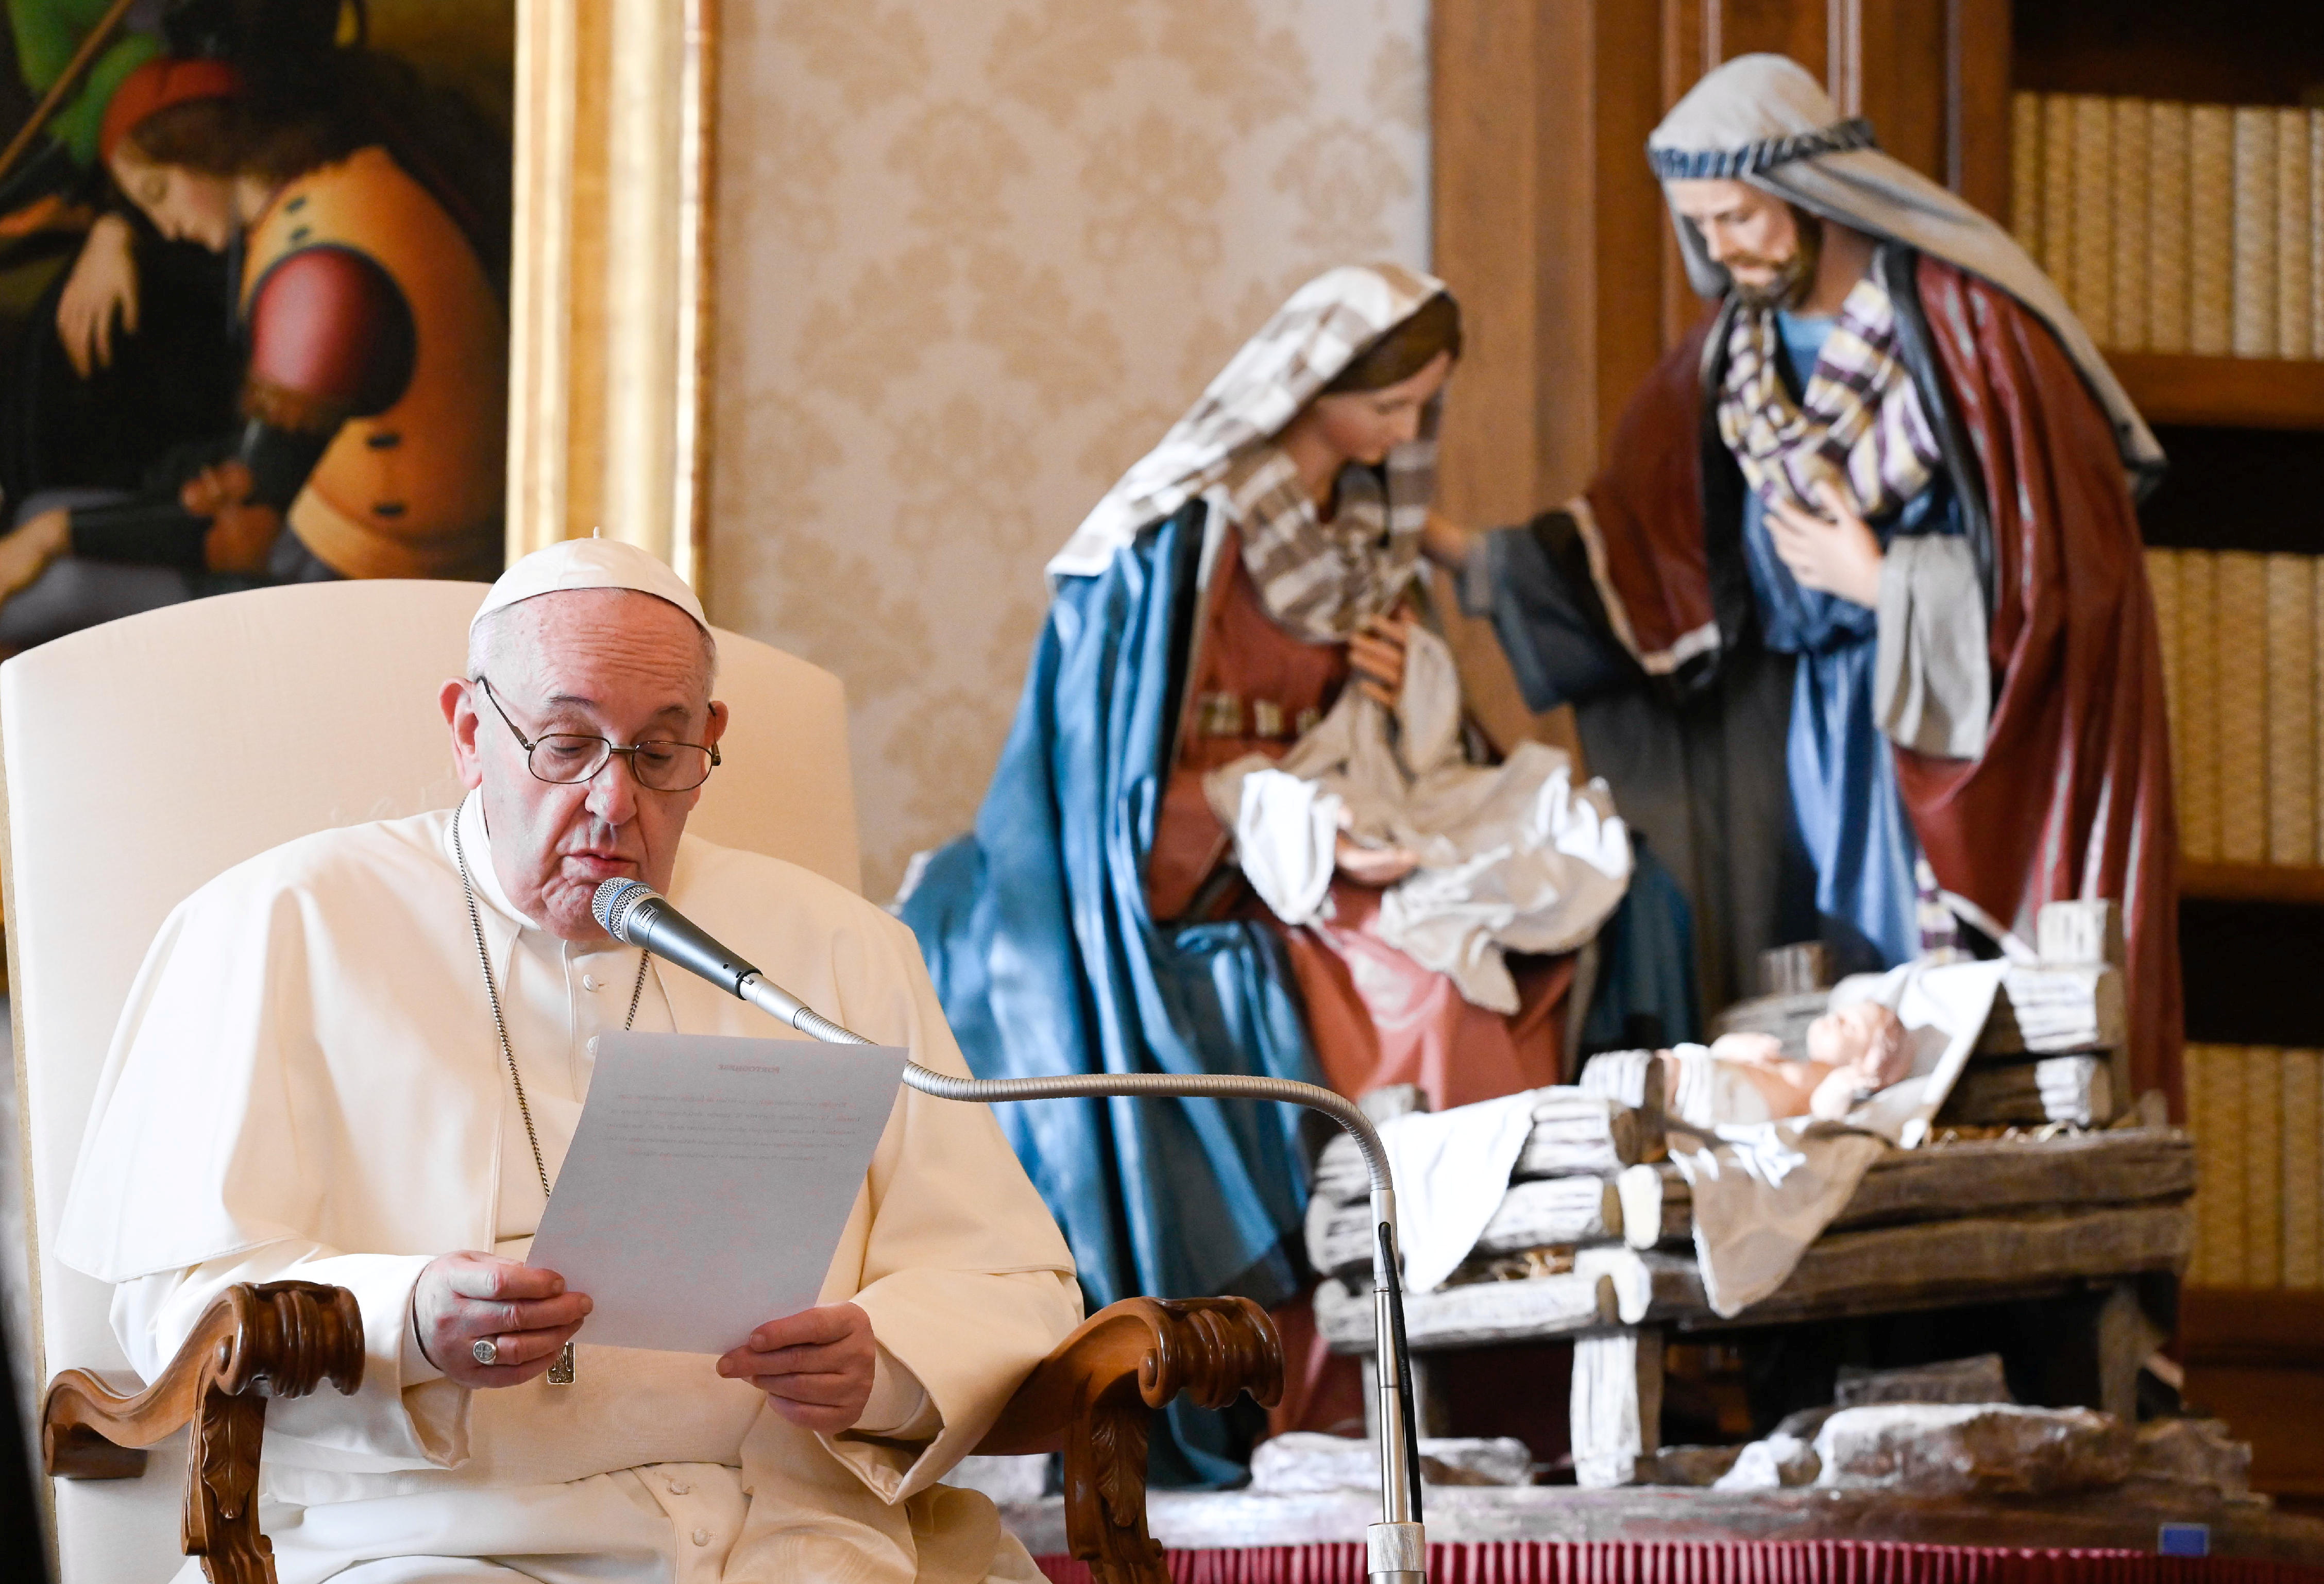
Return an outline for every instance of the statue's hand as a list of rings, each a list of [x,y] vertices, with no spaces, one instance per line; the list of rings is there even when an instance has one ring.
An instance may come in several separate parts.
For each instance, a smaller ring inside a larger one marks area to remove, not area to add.
[[[1334,856],[1338,870],[1360,884],[1383,888],[1400,881],[1418,866],[1417,856],[1402,847],[1370,848],[1356,843],[1343,834],[1338,838]]]
[[[1833,486],[1826,483],[1817,492],[1825,515],[1820,517],[1787,502],[1771,501],[1767,506],[1769,531],[1778,556],[1803,587],[1827,593],[1869,608],[1877,604],[1883,553],[1876,534]]]
[[[70,541],[70,519],[65,509],[53,509],[35,515],[0,539],[0,601],[20,591],[37,579],[48,566],[69,549]]]
[[[1370,618],[1349,640],[1350,661],[1357,685],[1363,695],[1384,706],[1393,709],[1400,694],[1405,663],[1406,637],[1412,618],[1401,610],[1392,614]]]
[[[1465,566],[1478,536],[1470,530],[1431,510],[1424,520],[1421,548],[1427,558],[1449,571],[1457,573]]]
[[[213,571],[255,574],[264,571],[283,518],[273,507],[248,502],[255,482],[249,465],[236,457],[204,469],[180,487],[180,504],[191,514],[208,517],[212,523],[205,537],[205,564]]]

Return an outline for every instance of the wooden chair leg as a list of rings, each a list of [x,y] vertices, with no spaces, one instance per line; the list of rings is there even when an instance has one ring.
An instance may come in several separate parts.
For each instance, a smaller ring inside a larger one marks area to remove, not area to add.
[[[181,1535],[184,1553],[199,1557],[209,1584],[275,1584],[271,1546],[258,1525],[255,1497],[267,1398],[307,1396],[327,1381],[346,1395],[359,1389],[364,1364],[363,1324],[355,1298],[345,1289],[298,1282],[235,1285],[217,1298],[155,1383],[131,1395],[115,1393],[88,1370],[66,1370],[51,1383],[43,1406],[42,1436],[44,1467],[51,1477],[96,1479],[136,1478],[144,1472],[147,1448],[190,1423],[192,1429]]]

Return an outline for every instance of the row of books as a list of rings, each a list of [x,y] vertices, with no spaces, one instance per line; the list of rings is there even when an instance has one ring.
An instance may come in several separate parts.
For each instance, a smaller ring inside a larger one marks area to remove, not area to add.
[[[2018,93],[2013,100],[2011,225],[2015,236],[2060,287],[2098,345],[2118,350],[2301,359],[2324,357],[2324,109],[2189,104],[2097,96]]]
[[[2188,1281],[2196,1285],[2221,1287],[2324,1288],[2324,1055],[2314,1050],[2190,1044],[2184,1064],[2188,1115],[2198,1157],[2195,1244]]]
[[[2308,866],[2324,862],[2324,771],[2319,765],[2324,751],[2324,557],[2233,551],[2149,549],[2146,553],[2163,657],[2181,851],[2191,861]]]

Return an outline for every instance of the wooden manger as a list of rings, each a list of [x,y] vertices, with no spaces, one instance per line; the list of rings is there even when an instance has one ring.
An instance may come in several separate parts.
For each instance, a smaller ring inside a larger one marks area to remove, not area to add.
[[[1637,1482],[1656,1449],[1665,1340],[2009,1300],[2054,1303],[2061,1352],[2078,1358],[2082,1404],[2135,1418],[2137,1368],[2166,1336],[2191,1244],[2195,1158],[2189,1136],[2122,1104],[2123,986],[2116,965],[2049,960],[2012,969],[1971,1064],[1927,1146],[1886,1151],[1780,1289],[1736,1316],[1720,1317],[1706,1302],[1692,1246],[1692,1208],[1687,1182],[1664,1156],[1657,1065],[1631,1052],[1596,1059],[1581,1086],[1535,1091],[1533,1128],[1501,1203],[1464,1266],[1440,1291],[1406,1295],[1408,1344],[1421,1370],[1433,1352],[1535,1341],[1572,1343],[1572,1443],[1578,1483],[1604,1487]],[[1320,1156],[1305,1230],[1310,1260],[1325,1276],[1314,1298],[1318,1329],[1337,1352],[1372,1348],[1368,1185],[1351,1142],[1340,1138]],[[1819,993],[1787,992],[1731,1008],[1723,1027],[1763,1027],[1791,1042],[1802,1036]],[[2109,918],[2078,916],[2055,929],[2045,913],[2042,944],[2058,956],[2120,940]],[[2111,907],[2075,903],[2076,915]]]

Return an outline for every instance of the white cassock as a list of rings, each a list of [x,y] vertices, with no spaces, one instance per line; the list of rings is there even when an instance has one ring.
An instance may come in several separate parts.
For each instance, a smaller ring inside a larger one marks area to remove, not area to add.
[[[641,957],[632,948],[574,946],[530,924],[495,879],[478,799],[459,810],[321,833],[259,855],[195,892],[165,923],[134,987],[100,1087],[63,1223],[60,1258],[117,1286],[113,1323],[133,1364],[150,1379],[174,1353],[212,1297],[231,1283],[296,1278],[350,1288],[364,1312],[367,1358],[360,1391],[269,1404],[261,1512],[282,1584],[395,1584],[521,1577],[608,1584],[1038,1578],[983,1497],[934,1483],[982,1436],[1018,1383],[1082,1318],[1065,1245],[987,1110],[901,1091],[827,1273],[819,1301],[859,1303],[881,1348],[873,1396],[855,1431],[823,1437],[783,1421],[749,1383],[719,1378],[709,1357],[593,1347],[581,1331],[576,1385],[468,1391],[442,1377],[416,1349],[410,1313],[413,1283],[433,1257],[466,1248],[522,1256],[546,1202],[494,1029],[450,840],[457,817],[518,1064],[552,1182],[577,1124],[597,1032],[622,1027]],[[908,929],[874,906],[798,866],[686,838],[669,889],[676,906],[824,1014],[942,1073],[967,1073]],[[639,1031],[804,1037],[704,981],[654,963],[635,1014]]]

